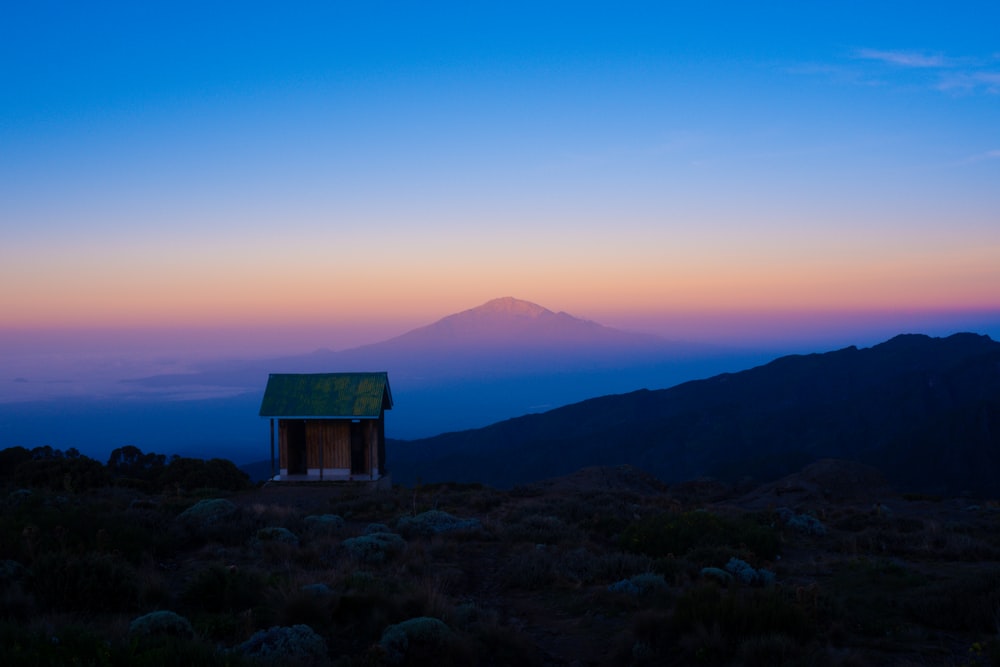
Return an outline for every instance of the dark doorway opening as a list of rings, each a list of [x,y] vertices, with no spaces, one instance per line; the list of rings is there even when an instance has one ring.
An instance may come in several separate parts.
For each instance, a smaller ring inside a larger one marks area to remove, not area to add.
[[[305,421],[288,421],[287,426],[286,434],[287,442],[288,470],[289,474],[296,475],[307,475],[307,449]]]
[[[366,451],[361,422],[352,422],[351,427],[351,474],[363,474],[367,472],[366,457]]]

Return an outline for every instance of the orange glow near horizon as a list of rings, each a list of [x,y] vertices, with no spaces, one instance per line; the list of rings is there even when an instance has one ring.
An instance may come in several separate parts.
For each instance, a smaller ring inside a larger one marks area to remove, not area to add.
[[[848,243],[791,237],[773,247],[747,234],[736,234],[714,247],[658,231],[639,241],[592,229],[570,234],[558,229],[512,236],[495,231],[472,243],[451,229],[440,244],[424,233],[404,232],[367,252],[352,250],[370,245],[358,234],[319,233],[308,243],[287,240],[269,242],[250,233],[237,242],[216,234],[192,248],[168,237],[123,239],[109,245],[78,240],[25,248],[0,268],[0,328],[93,327],[367,327],[418,326],[500,296],[516,296],[551,309],[594,320],[663,319],[680,312],[712,318],[734,313],[796,312],[800,313],[979,310],[1000,309],[1000,252],[994,244],[949,249],[945,236],[908,247],[876,239],[858,249]]]
[[[825,270],[821,267],[758,267],[753,270],[730,269],[728,273],[624,267],[599,271],[562,266],[553,279],[546,270],[495,271],[499,275],[450,273],[416,274],[404,268],[365,276],[355,272],[350,281],[335,272],[290,271],[231,275],[194,268],[181,275],[166,277],[163,273],[120,275],[106,272],[37,281],[0,292],[4,328],[80,326],[223,326],[286,323],[334,324],[346,321],[383,322],[431,319],[476,306],[494,297],[510,295],[529,300],[556,311],[633,316],[671,311],[706,312],[789,310],[808,311],[901,309],[914,310],[993,309],[1000,307],[1000,297],[994,286],[1000,284],[1000,268],[970,261],[959,268],[890,264],[860,267],[852,272]]]

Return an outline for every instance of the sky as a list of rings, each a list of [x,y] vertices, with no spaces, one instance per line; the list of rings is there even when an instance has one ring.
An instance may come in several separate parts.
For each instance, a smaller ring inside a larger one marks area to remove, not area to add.
[[[969,329],[1000,337],[1000,6],[990,2],[393,3],[14,3],[0,21],[0,338],[8,351],[59,356],[63,348],[218,355],[338,349],[382,339],[507,294],[608,325],[678,338],[824,345],[870,343],[903,330],[940,334]]]

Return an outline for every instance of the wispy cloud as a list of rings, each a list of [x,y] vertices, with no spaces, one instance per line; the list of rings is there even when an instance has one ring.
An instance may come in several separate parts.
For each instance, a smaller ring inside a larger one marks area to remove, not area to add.
[[[853,72],[853,77],[843,73],[836,76],[839,81],[863,85],[900,85],[956,94],[1000,94],[1000,72],[997,68],[997,53],[987,57],[960,57],[917,50],[896,50],[869,48],[857,48],[850,53],[850,58],[856,63],[852,66],[844,66],[847,71]],[[867,66],[859,66],[859,61],[865,61]]]
[[[994,149],[971,155],[953,164],[953,166],[961,166],[993,160],[1000,159],[1000,149]]]
[[[912,68],[941,68],[951,66],[951,61],[939,54],[928,54],[911,51],[879,50],[878,49],[858,49],[855,53],[855,57],[868,60],[874,60],[893,65]]]
[[[1000,94],[1000,72],[986,71],[959,71],[942,74],[937,87],[941,91],[969,93],[981,90],[991,94]]]

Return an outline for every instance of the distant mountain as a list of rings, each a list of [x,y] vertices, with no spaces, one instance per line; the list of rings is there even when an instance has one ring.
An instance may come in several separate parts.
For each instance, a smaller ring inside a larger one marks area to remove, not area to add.
[[[562,347],[566,345],[662,347],[668,342],[660,337],[626,332],[574,317],[564,312],[554,312],[536,304],[511,297],[504,297],[492,300],[480,306],[445,317],[432,324],[414,330],[381,343],[360,348],[354,352],[394,348],[399,349],[471,348],[478,349],[488,346],[513,349]]]
[[[338,352],[323,349],[306,355],[261,360],[206,363],[198,373],[153,376],[129,381],[145,390],[196,394],[228,387],[232,393],[261,393],[269,373],[387,370],[396,405],[388,420],[390,431],[406,438],[476,426],[601,395],[643,387],[667,387],[682,381],[760,362],[764,353],[731,350],[707,345],[672,341],[655,336],[621,331],[507,296],[441,319],[388,340]]]
[[[467,378],[480,382],[486,379],[528,375],[537,376],[559,371],[610,369],[697,357],[713,357],[733,353],[710,345],[672,341],[653,335],[626,332],[574,317],[564,312],[554,312],[531,302],[505,297],[492,300],[480,306],[445,317],[433,323],[384,341],[340,352],[314,355],[312,360],[341,365],[347,370],[388,369],[393,377],[406,381],[416,379],[421,384],[432,384],[442,379]]]
[[[556,367],[587,367],[618,366],[622,360],[700,356],[718,356],[732,351],[709,345],[671,341],[657,336],[626,332],[574,317],[564,312],[557,313],[530,302],[504,296],[384,341],[340,351],[322,349],[308,354],[259,360],[207,362],[198,373],[160,375],[135,379],[132,383],[148,386],[190,385],[197,382],[208,385],[241,387],[251,390],[259,388],[269,372],[299,372],[388,370],[393,378],[416,376],[429,381],[444,377],[518,374],[526,370],[532,373],[545,372]]]
[[[444,480],[477,481],[503,486],[560,475],[591,465],[632,464],[670,482],[708,475],[731,480],[748,477],[769,481],[827,456],[873,465],[902,490],[954,494],[968,492],[1000,496],[1000,343],[976,334],[958,334],[945,338],[905,334],[868,349],[849,348],[823,354],[786,356],[749,370],[689,382],[667,389],[606,396],[476,429],[419,440],[391,442],[388,460],[395,479],[403,482]]]

